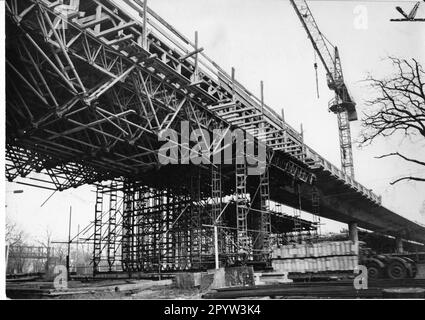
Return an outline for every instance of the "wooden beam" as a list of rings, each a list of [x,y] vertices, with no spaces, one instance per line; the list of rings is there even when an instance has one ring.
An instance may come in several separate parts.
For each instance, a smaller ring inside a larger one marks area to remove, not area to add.
[[[100,37],[108,35],[112,33],[116,33],[120,31],[131,27],[137,24],[137,22],[135,21],[131,21],[131,22],[123,24],[117,26],[103,31],[96,34],[96,35]]]
[[[129,40],[135,37],[134,36],[133,34],[128,34],[130,35],[125,35],[121,37],[107,42],[108,45],[112,45],[117,44],[124,41]]]
[[[100,18],[96,18],[95,16],[92,16],[75,21],[80,24],[83,28],[90,28],[103,22],[111,18],[108,15],[104,14],[102,14]],[[85,23],[84,21],[90,21]],[[89,18],[91,19],[86,19]],[[92,19],[94,20],[91,20]]]

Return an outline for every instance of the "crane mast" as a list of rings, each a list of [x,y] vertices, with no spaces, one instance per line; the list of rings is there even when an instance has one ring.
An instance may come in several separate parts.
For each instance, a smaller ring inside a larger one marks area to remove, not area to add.
[[[298,16],[316,52],[326,71],[327,81],[328,88],[335,92],[335,97],[329,102],[328,109],[337,115],[340,143],[341,163],[341,167],[344,173],[354,178],[354,173],[352,149],[350,125],[350,121],[358,120],[354,101],[349,93],[344,81],[340,58],[337,47],[332,45],[321,32],[317,25],[315,20],[305,0],[290,0],[290,1]]]

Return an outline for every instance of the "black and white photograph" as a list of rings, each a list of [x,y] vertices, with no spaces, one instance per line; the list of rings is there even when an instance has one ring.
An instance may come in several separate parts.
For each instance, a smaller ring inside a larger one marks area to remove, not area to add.
[[[245,316],[254,319],[265,315],[272,303],[280,308],[294,300],[425,300],[425,0],[1,0],[0,5],[0,83],[2,157],[0,244],[1,300],[107,300],[160,301],[152,307],[160,319],[238,318]]]

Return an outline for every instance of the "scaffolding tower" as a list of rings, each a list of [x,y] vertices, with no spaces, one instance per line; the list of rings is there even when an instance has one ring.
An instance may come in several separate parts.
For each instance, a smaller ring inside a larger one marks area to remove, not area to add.
[[[242,163],[236,163],[236,173],[235,171],[236,184],[235,188],[236,190],[235,198],[236,204],[236,217],[237,239],[237,246],[238,254],[240,254],[240,258],[244,259],[248,257],[251,253],[251,239],[248,233],[248,224],[247,220],[248,210],[248,206],[247,191],[246,187],[247,183],[247,169],[246,160],[245,158],[239,161]]]
[[[95,275],[99,270],[99,265],[101,260],[102,250],[101,238],[102,236],[102,227],[103,205],[103,185],[98,185],[96,189],[96,195],[95,212],[94,225],[93,242],[94,240],[93,249],[93,272]]]
[[[320,195],[318,190],[316,186],[313,186],[311,195],[312,197],[312,205],[313,223],[314,223],[316,227],[313,232],[313,238],[312,240],[317,242],[319,238],[320,234],[320,227],[321,223],[320,212]]]

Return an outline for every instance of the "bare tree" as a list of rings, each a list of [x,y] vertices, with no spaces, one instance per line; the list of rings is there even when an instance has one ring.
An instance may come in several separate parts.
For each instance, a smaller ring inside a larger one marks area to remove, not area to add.
[[[425,140],[425,73],[421,64],[415,59],[408,60],[390,57],[392,64],[396,71],[394,75],[387,79],[376,79],[370,76],[367,80],[376,93],[375,97],[367,101],[366,105],[370,107],[372,111],[364,113],[363,126],[363,131],[361,135],[361,145],[366,145],[370,143],[380,136],[387,137],[400,133],[409,138],[418,137]],[[402,154],[398,152],[392,152],[375,158],[398,157],[405,161],[425,167],[425,159],[415,159]],[[403,180],[425,181],[425,177],[413,176],[405,176],[390,182],[393,184]]]
[[[22,273],[26,264],[27,260],[24,254],[26,243],[27,234],[19,227],[17,223],[8,218],[7,217],[5,228],[5,241],[8,248],[7,267],[7,273],[12,273],[15,271],[18,273]]]
[[[66,264],[67,250],[67,245],[63,244],[57,244],[55,247],[55,253],[56,263],[60,265],[64,265]]]
[[[47,255],[45,263],[45,273],[48,274],[51,263],[51,255],[52,257],[51,248],[52,250],[51,246],[52,232],[47,226],[46,231],[46,236],[44,240],[42,241],[38,241],[38,243],[42,245],[46,250]]]
[[[6,219],[5,232],[5,240],[6,244],[10,246],[21,245],[25,242],[26,235],[24,231],[20,229],[16,222],[12,221],[12,220],[8,218]]]

